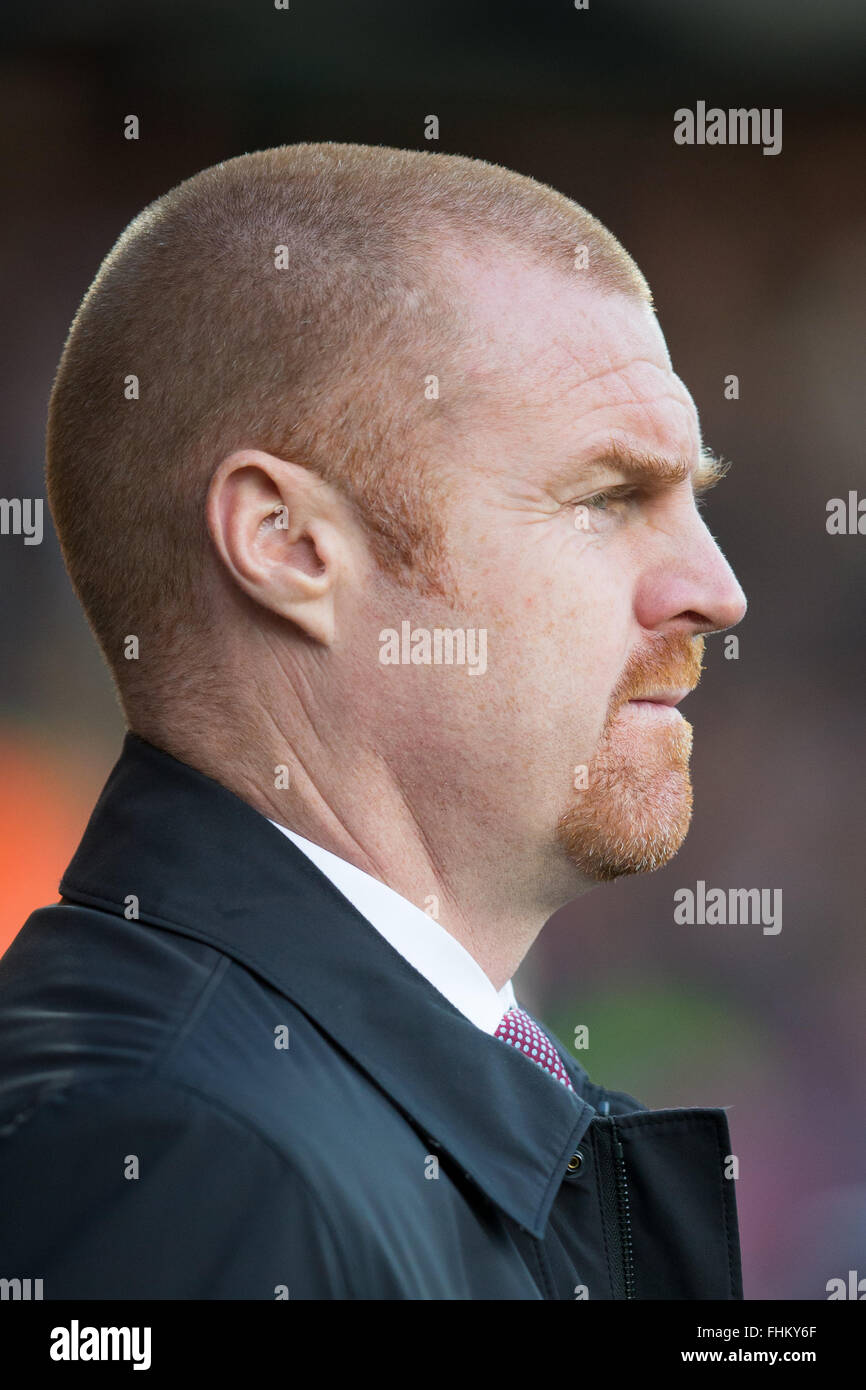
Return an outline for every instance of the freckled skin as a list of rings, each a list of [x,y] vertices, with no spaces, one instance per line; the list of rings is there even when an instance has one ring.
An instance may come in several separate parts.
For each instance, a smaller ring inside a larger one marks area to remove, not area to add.
[[[698,466],[702,440],[694,402],[672,367],[656,317],[643,303],[589,288],[579,271],[572,278],[513,256],[475,251],[449,267],[469,324],[459,362],[434,363],[443,402],[451,389],[461,396],[460,427],[444,429],[430,466],[442,472],[450,600],[380,571],[372,558],[367,535],[344,499],[280,460],[240,470],[222,547],[243,588],[278,617],[258,628],[245,608],[231,629],[236,669],[250,673],[256,765],[291,764],[290,788],[276,796],[253,775],[237,780],[239,792],[303,835],[380,878],[419,906],[435,895],[441,924],[468,950],[498,989],[510,978],[552,912],[601,881],[658,867],[679,848],[691,816],[690,727],[679,715],[630,699],[696,683],[704,634],[736,625],[746,611],[742,591],[697,509],[689,470]],[[487,670],[472,677],[464,665],[381,665],[380,633],[408,621],[415,628],[483,629],[487,635]],[[315,581],[292,569],[299,542],[259,531],[258,518],[270,510],[274,487],[286,488],[289,515],[309,514],[306,545],[318,554]],[[598,454],[613,444],[687,464],[678,482],[636,488]],[[587,788],[574,787],[576,766],[589,768]],[[220,506],[210,514],[219,533]]]
[[[478,682],[450,672],[437,691],[414,689],[403,711],[407,741],[399,757],[425,763],[408,745],[422,726],[436,763],[448,783],[450,804],[471,808],[471,818],[447,815],[455,836],[449,850],[483,864],[511,894],[543,883],[550,912],[594,882],[657,867],[677,851],[688,826],[692,803],[688,767],[692,731],[686,721],[624,712],[609,721],[617,684],[627,675],[635,692],[696,683],[703,634],[739,623],[745,608],[742,592],[696,507],[690,481],[607,510],[590,509],[590,531],[575,530],[573,507],[623,478],[562,465],[612,438],[645,450],[697,460],[701,438],[694,402],[672,366],[653,312],[621,296],[608,297],[550,272],[516,263],[473,266],[464,291],[478,322],[479,353],[484,353],[485,407],[447,460],[454,483],[449,516],[449,560],[460,592],[472,596],[448,622],[488,629],[488,673]],[[588,790],[573,788],[574,766],[589,764]],[[417,605],[414,621],[425,623],[424,604]]]

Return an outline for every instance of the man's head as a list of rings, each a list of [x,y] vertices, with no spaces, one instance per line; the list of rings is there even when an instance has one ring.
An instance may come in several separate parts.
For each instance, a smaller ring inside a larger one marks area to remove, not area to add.
[[[476,160],[369,147],[322,145],[270,150],[206,170],[142,213],[108,256],[71,330],[52,398],[48,437],[48,492],[70,573],[118,683],[131,726],[194,762],[198,730],[266,774],[282,750],[304,826],[337,820],[359,843],[364,792],[382,820],[368,859],[386,866],[390,846],[415,835],[430,865],[455,885],[463,860],[507,893],[563,901],[582,883],[658,867],[678,848],[690,820],[689,727],[672,708],[628,701],[690,689],[700,670],[701,635],[740,621],[743,595],[696,510],[694,489],[720,472],[704,458],[695,407],[671,365],[643,276],[614,238],[582,208],[533,181]],[[484,631],[487,671],[427,662],[381,663],[383,632]],[[125,660],[124,639],[139,636],[139,660]]]

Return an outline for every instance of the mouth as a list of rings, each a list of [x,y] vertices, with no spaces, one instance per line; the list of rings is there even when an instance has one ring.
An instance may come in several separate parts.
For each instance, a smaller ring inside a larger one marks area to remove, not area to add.
[[[642,697],[633,699],[627,702],[633,705],[651,705],[675,708],[690,692],[691,688],[684,688],[650,693]]]
[[[631,717],[637,720],[648,720],[654,723],[669,723],[678,725],[685,723],[684,718],[677,706],[690,692],[692,687],[649,692],[643,696],[629,700],[621,708],[621,713],[631,712]]]

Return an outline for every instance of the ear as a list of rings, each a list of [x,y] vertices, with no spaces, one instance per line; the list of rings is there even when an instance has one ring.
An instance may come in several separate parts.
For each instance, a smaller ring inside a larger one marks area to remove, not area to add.
[[[335,587],[346,556],[340,522],[341,514],[335,490],[305,468],[260,451],[244,449],[227,456],[219,465],[209,487],[206,508],[207,526],[219,557],[233,582],[255,602],[293,623],[316,642],[329,646],[335,638]]]

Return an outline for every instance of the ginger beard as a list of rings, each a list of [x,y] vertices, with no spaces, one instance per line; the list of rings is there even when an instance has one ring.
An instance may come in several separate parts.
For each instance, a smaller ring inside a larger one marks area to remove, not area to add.
[[[588,764],[586,789],[573,791],[574,802],[558,821],[556,838],[572,862],[591,880],[604,883],[624,875],[653,871],[668,862],[682,845],[692,814],[692,790],[689,771],[693,727],[682,718],[627,703],[672,689],[692,689],[699,681],[704,647],[704,637],[662,638],[655,634],[651,651],[630,659],[613,692],[606,720],[592,761]]]

